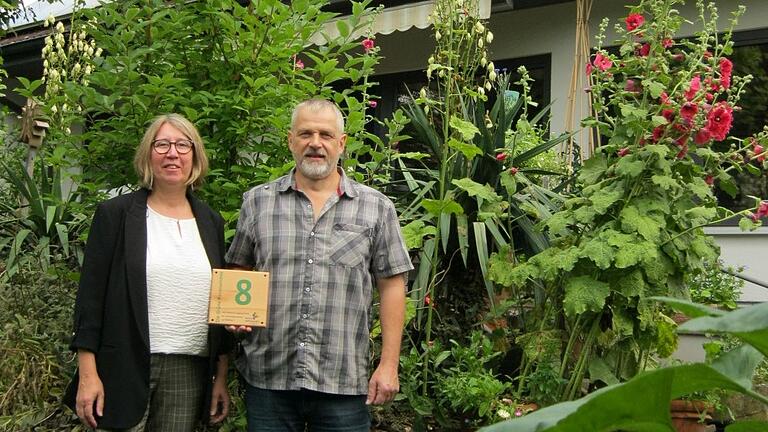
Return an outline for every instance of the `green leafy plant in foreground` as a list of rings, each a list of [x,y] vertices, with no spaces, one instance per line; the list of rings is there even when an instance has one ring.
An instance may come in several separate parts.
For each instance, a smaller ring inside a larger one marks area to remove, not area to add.
[[[507,431],[526,432],[645,431],[674,432],[670,420],[670,401],[692,393],[710,390],[726,390],[741,393],[768,405],[768,398],[752,390],[752,377],[758,364],[768,355],[768,302],[729,312],[711,308],[686,301],[668,298],[654,298],[649,301],[660,300],[692,317],[697,317],[680,326],[680,330],[711,334],[730,335],[741,340],[742,345],[722,355],[710,364],[697,363],[661,368],[641,374],[627,382],[602,388],[578,400],[560,403],[540,410],[519,419],[512,420],[482,429],[485,432],[502,432]],[[734,423],[726,428],[726,432],[756,432],[768,430],[768,422],[751,421]]]

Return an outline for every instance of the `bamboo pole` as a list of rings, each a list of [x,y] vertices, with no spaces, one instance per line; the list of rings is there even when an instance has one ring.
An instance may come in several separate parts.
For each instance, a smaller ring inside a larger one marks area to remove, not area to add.
[[[579,123],[591,109],[590,98],[583,92],[590,84],[585,72],[585,66],[590,60],[589,20],[594,0],[576,0],[576,16],[574,58],[567,102],[566,132],[572,132],[579,127]],[[590,156],[594,148],[594,139],[591,129],[582,129],[568,140],[566,157],[569,173],[572,173],[574,160],[575,147],[578,146],[578,154],[582,160]]]

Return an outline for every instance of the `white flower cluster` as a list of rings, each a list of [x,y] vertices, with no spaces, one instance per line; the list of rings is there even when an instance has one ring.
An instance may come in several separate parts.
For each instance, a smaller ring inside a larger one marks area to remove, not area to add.
[[[71,29],[67,30],[62,22],[57,22],[51,14],[44,21],[44,27],[53,27],[50,34],[46,36],[44,45],[42,49],[43,69],[43,81],[46,85],[45,99],[49,101],[61,92],[63,83],[67,81],[80,83],[88,86],[88,78],[93,71],[93,60],[102,55],[102,49],[95,46],[95,41],[88,38],[84,27],[73,24]],[[50,107],[51,111],[55,114],[59,109],[54,101]],[[69,107],[62,103],[61,110],[66,111]]]

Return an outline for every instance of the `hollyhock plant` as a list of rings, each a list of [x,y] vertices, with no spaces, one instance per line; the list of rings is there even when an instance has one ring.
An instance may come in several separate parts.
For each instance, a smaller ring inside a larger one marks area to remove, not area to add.
[[[703,226],[735,216],[732,211],[719,207],[711,186],[716,180],[719,187],[733,182],[730,172],[743,170],[745,161],[756,160],[755,144],[768,147],[768,130],[747,141],[728,137],[739,99],[749,80],[732,74],[732,62],[726,60],[733,47],[730,32],[716,33],[717,12],[714,6],[697,2],[700,31],[693,40],[674,40],[674,33],[686,21],[677,13],[682,0],[641,0],[615,28],[620,37],[617,51],[602,48],[608,21],[601,24],[589,77],[592,116],[583,120],[583,126],[595,129],[596,142],[592,156],[585,160],[576,179],[574,196],[543,222],[551,246],[523,263],[490,268],[492,273],[501,275],[494,281],[519,289],[534,284],[562,303],[561,314],[551,320],[560,324],[553,331],[569,333],[567,345],[560,359],[561,378],[568,381],[563,399],[575,399],[586,375],[585,366],[598,359],[605,363],[619,359],[634,365],[645,365],[652,356],[671,356],[676,338],[664,309],[649,298],[653,296],[685,297],[684,277],[704,270],[705,263],[715,262],[720,251],[712,238],[704,233]],[[752,227],[756,222],[742,217],[741,226]],[[609,370],[622,370],[622,363],[607,364]],[[735,21],[744,11],[742,7],[733,16]]]

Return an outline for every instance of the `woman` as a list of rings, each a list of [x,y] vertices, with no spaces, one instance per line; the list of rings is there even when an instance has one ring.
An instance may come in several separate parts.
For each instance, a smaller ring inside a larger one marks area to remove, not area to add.
[[[203,180],[208,164],[202,140],[195,127],[181,115],[170,114],[157,117],[148,128],[136,152],[134,163],[142,189],[99,204],[94,216],[86,248],[75,308],[73,337],[70,348],[77,351],[78,371],[65,396],[65,401],[87,426],[101,430],[156,431],[192,431],[199,418],[219,422],[228,414],[229,398],[226,379],[228,362],[227,352],[232,346],[231,336],[220,327],[207,326],[207,312],[210,289],[211,268],[224,267],[223,218],[189,192]]]

